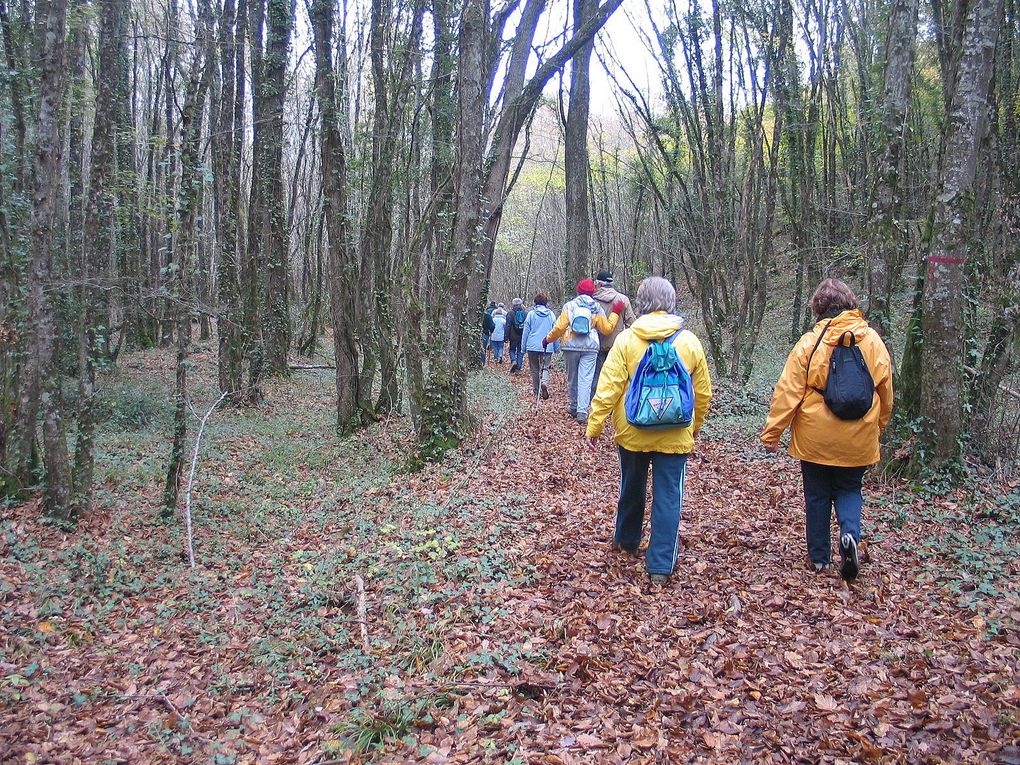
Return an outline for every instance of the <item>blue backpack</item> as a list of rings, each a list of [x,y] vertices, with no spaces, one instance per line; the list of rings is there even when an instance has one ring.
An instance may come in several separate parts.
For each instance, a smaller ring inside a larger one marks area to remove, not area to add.
[[[694,408],[694,393],[691,377],[672,344],[681,331],[679,330],[665,340],[650,342],[627,389],[625,400],[625,412],[628,423],[636,428],[647,429],[689,428],[693,422]]]

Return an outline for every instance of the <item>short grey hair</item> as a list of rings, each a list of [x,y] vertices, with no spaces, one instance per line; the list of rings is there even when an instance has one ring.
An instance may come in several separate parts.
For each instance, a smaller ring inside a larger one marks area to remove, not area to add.
[[[676,309],[676,291],[672,284],[665,278],[653,276],[645,279],[639,284],[635,300],[635,309],[639,316],[658,311],[664,311],[672,314]]]

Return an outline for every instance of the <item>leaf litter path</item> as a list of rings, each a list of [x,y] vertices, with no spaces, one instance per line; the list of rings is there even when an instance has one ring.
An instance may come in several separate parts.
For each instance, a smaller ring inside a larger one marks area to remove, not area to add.
[[[294,451],[307,490],[300,494],[279,460],[262,466],[250,430],[294,398],[284,383],[263,410],[225,423],[207,466],[228,465],[248,482],[269,471],[275,500],[293,503],[285,515],[235,529],[213,503],[200,515],[199,550],[204,565],[193,578],[182,573],[177,527],[153,524],[159,486],[138,497],[141,511],[99,511],[71,536],[40,524],[36,505],[5,509],[0,568],[0,762],[250,763],[425,762],[547,763],[774,762],[1017,762],[1018,638],[1012,631],[989,638],[980,617],[957,609],[910,552],[937,530],[916,523],[894,532],[869,516],[872,560],[852,589],[835,577],[816,577],[804,568],[799,480],[794,461],[761,455],[754,446],[729,437],[703,441],[690,467],[677,572],[669,586],[651,592],[641,564],[609,550],[619,470],[611,445],[594,454],[581,448],[581,427],[566,418],[562,393],[533,412],[524,375],[508,382],[489,370],[487,393],[517,412],[511,421],[483,417],[485,433],[447,465],[414,474],[382,475],[330,492],[336,472],[306,464],[307,452]],[[98,590],[78,608],[47,616],[46,601],[71,585],[46,572],[66,570]],[[408,446],[386,427],[360,436],[362,452],[374,455]],[[365,574],[369,657],[362,654],[353,572]],[[329,385],[293,405],[328,413]],[[230,475],[219,478],[218,503],[238,490]],[[346,471],[374,471],[371,455]],[[314,418],[294,431],[311,434],[322,425]],[[100,602],[123,579],[116,604]],[[414,584],[420,561],[431,584]],[[353,752],[359,738],[375,748]]]
[[[682,524],[682,550],[670,585],[651,590],[641,563],[609,550],[619,472],[613,446],[591,455],[581,447],[581,427],[566,417],[564,402],[558,397],[522,417],[510,449],[518,458],[514,471],[536,502],[527,512],[539,521],[532,556],[541,573],[533,585],[507,594],[507,615],[495,629],[521,635],[526,647],[547,649],[547,668],[526,670],[516,686],[517,695],[532,698],[515,709],[505,734],[516,740],[524,760],[536,762],[1017,762],[1018,635],[987,641],[981,618],[959,611],[935,585],[920,583],[916,561],[896,544],[903,537],[870,518],[866,526],[885,541],[870,545],[870,561],[852,588],[835,576],[816,576],[805,567],[799,470],[794,460],[757,457],[756,446],[704,440],[690,465]],[[500,485],[503,464],[482,465],[477,485]],[[455,759],[471,759],[470,747],[447,741]]]

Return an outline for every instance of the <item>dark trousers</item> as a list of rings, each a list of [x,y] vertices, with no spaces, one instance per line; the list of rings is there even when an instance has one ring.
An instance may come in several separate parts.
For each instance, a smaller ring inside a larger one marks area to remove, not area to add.
[[[646,553],[646,567],[650,574],[672,574],[677,558],[686,466],[688,454],[669,454],[657,452],[634,452],[618,446],[621,468],[621,483],[616,522],[615,540],[627,550],[638,550],[645,510],[648,470],[650,464],[653,478],[651,528],[649,544]]]
[[[812,562],[826,564],[831,563],[831,545],[830,530],[832,511],[835,511],[841,534],[849,534],[859,543],[861,534],[862,484],[867,467],[846,467],[830,466],[801,461],[805,501],[807,549]]]
[[[601,371],[605,361],[608,356],[608,351],[604,351],[600,350],[596,358],[596,363],[592,386],[591,399],[594,399],[600,376]]]

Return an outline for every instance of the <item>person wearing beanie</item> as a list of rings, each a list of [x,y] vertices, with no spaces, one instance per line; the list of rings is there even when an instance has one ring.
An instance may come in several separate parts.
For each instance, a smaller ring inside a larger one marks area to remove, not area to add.
[[[514,298],[507,319],[507,339],[511,364],[510,373],[517,373],[522,371],[524,356],[522,344],[525,323],[527,315],[521,298]]]
[[[623,330],[632,326],[637,318],[632,307],[630,299],[624,294],[616,290],[614,286],[614,277],[611,271],[599,271],[595,279],[595,286],[594,299],[601,304],[607,314],[618,300],[623,302],[625,307],[617,326],[612,333],[600,336],[600,348],[597,356],[591,395],[593,399],[605,360],[614,343]]]
[[[608,316],[603,308],[593,297],[596,287],[592,280],[585,279],[577,284],[577,297],[565,304],[552,330],[543,341],[543,346],[564,337],[562,348],[566,364],[570,416],[582,424],[587,423],[596,361],[600,346],[599,333],[608,334],[613,332],[625,307],[622,301],[612,306]]]

